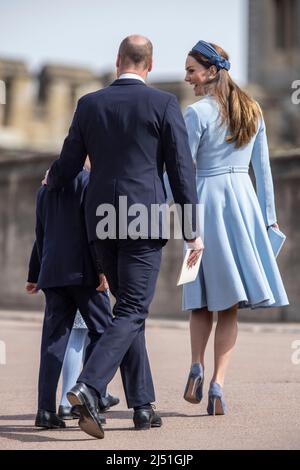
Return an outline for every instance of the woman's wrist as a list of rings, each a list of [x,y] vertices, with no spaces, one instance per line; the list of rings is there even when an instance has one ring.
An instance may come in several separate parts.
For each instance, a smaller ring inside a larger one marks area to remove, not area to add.
[[[279,226],[277,222],[276,222],[272,224],[267,227],[267,229],[271,227],[279,229]]]

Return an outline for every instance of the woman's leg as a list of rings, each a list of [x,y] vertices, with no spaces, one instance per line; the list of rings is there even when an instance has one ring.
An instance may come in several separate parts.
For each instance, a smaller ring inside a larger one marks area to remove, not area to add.
[[[191,353],[192,357],[192,364],[197,363],[201,363],[204,367],[204,359],[205,351],[210,334],[212,329],[213,323],[213,312],[208,311],[206,307],[201,309],[194,310],[191,312],[190,323]]]
[[[214,372],[211,383],[218,383],[222,388],[224,384],[225,375],[229,362],[232,353],[236,342],[238,329],[237,320],[237,313],[238,305],[235,305],[226,310],[218,312],[218,320],[215,332],[214,352],[215,356]]]
[[[88,329],[84,328],[73,328],[71,332],[67,348],[64,359],[62,370],[62,396],[61,400],[60,405],[65,406],[71,406],[67,399],[66,394],[76,383],[82,369],[82,365],[83,357]]]
[[[191,312],[190,323],[190,327],[191,349],[192,363],[184,393],[184,399],[190,403],[197,404],[201,402],[203,395],[203,387],[204,359],[206,346],[212,329],[213,321],[213,313],[208,311],[206,307],[201,309],[194,310]]]

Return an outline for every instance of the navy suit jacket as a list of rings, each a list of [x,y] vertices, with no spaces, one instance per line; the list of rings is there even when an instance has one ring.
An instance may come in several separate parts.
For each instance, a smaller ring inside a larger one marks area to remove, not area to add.
[[[32,251],[29,267],[28,281],[37,283],[39,289],[72,285],[98,286],[99,280],[87,236],[85,224],[83,207],[85,192],[89,178],[89,172],[83,169],[77,177],[60,190],[49,192],[44,185],[38,190],[36,209],[36,241]]]
[[[60,157],[52,164],[48,177],[48,190],[61,188],[78,174],[84,163],[86,156],[89,155],[91,162],[91,171],[86,200],[86,219],[89,242],[97,239],[96,226],[99,221],[96,212],[98,205],[106,203],[112,204],[118,212],[119,196],[127,196],[127,204],[143,203],[149,210],[152,204],[161,204],[166,202],[166,193],[163,180],[164,165],[168,175],[175,202],[183,208],[184,204],[193,204],[194,216],[190,224],[191,229],[185,238],[190,239],[194,238],[196,205],[198,201],[195,180],[195,168],[193,163],[185,124],[176,97],[169,93],[146,86],[142,81],[135,79],[120,79],[105,88],[84,96],[79,100],[69,132],[64,142]],[[159,226],[159,238],[163,238]],[[147,238],[151,237],[149,224],[149,229]]]

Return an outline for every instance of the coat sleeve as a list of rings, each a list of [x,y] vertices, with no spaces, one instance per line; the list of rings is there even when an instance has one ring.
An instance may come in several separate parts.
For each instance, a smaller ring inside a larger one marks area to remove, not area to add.
[[[201,137],[203,133],[204,129],[200,121],[197,113],[192,106],[188,106],[184,114],[184,118],[185,124],[187,130],[188,138],[189,145],[193,161],[196,167],[197,155]],[[164,183],[166,191],[167,197],[167,203],[169,204],[173,202],[174,200],[168,176],[166,172],[164,174]]]
[[[36,240],[35,245],[36,243],[37,254],[41,264],[41,262],[43,254],[44,236],[44,227],[42,221],[42,210],[41,205],[42,191],[39,191],[37,196],[36,211],[36,225],[35,230],[36,236]]]
[[[272,176],[270,164],[269,152],[265,124],[264,120],[262,118],[258,132],[256,136],[251,158],[251,163],[254,171],[256,183],[256,190],[258,199],[265,223],[266,227],[268,227],[277,221],[276,214],[274,196],[274,192]]]
[[[204,130],[203,126],[200,121],[198,114],[193,108],[192,106],[188,106],[184,114],[185,125],[186,125],[188,136],[189,144],[193,160],[196,164],[197,157],[200,140]]]
[[[32,248],[29,264],[29,267],[27,281],[31,283],[37,283],[40,271],[40,260],[38,254],[36,241],[35,241]]]
[[[47,188],[50,190],[63,188],[62,187],[67,183],[75,178],[82,169],[87,155],[87,153],[84,141],[80,124],[81,108],[81,101],[79,100],[69,131],[68,135],[65,139],[60,156],[51,166],[47,180]]]
[[[88,180],[86,177],[83,183],[83,186],[81,195],[80,210],[81,223],[84,231],[84,243],[87,243],[89,247],[90,256],[93,263],[95,269],[98,275],[103,273],[103,269],[101,263],[98,253],[98,252],[95,247],[95,243],[88,243],[87,230],[86,232],[85,210],[86,199],[86,195]]]
[[[188,137],[184,121],[176,98],[173,95],[168,101],[164,115],[162,130],[162,142],[166,171],[175,203],[181,207],[182,214],[183,234],[185,240],[194,239],[197,234],[197,205],[198,201],[197,196],[195,176],[195,170],[189,146]]]

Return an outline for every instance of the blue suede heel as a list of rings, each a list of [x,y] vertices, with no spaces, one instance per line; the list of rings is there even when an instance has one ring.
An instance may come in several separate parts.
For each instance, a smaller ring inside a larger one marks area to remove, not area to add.
[[[188,380],[185,389],[184,395],[184,399],[190,403],[197,404],[201,402],[203,395],[204,372],[201,363],[193,363],[188,378]]]
[[[220,385],[216,383],[212,383],[209,390],[208,395],[208,402],[207,411],[209,415],[224,415],[226,412],[226,405],[224,399],[223,391]]]

